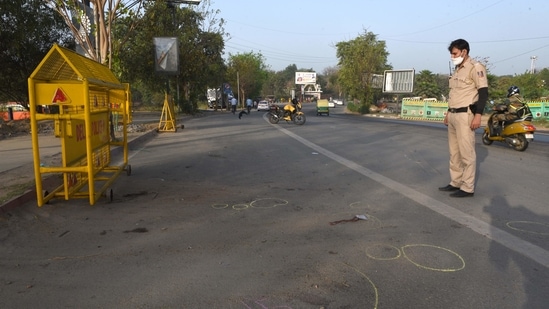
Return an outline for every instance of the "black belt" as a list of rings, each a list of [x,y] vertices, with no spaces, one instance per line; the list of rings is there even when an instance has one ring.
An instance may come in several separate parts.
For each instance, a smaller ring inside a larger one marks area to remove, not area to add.
[[[453,113],[458,113],[467,112],[469,107],[462,107],[460,108],[448,108],[448,112]]]

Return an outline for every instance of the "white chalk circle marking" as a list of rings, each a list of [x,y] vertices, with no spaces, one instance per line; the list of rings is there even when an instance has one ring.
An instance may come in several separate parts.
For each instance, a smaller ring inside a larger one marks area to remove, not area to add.
[[[369,207],[368,203],[367,202],[363,202],[359,201],[360,202],[354,202],[349,205],[350,208],[357,209],[365,209]]]
[[[277,206],[287,205],[288,201],[286,200],[274,198],[262,198],[254,200],[250,204],[250,206],[254,208],[273,208]]]
[[[453,272],[461,270],[465,268],[465,261],[460,255],[455,252],[445,248],[437,246],[424,244],[412,244],[401,247],[401,249],[403,256],[416,266],[424,269],[443,272]]]
[[[506,223],[507,227],[511,229],[523,232],[540,235],[549,235],[549,224],[545,223],[529,221],[511,221]]]
[[[214,204],[213,203],[212,208],[217,209],[224,209],[228,207],[230,205],[226,204]]]
[[[249,208],[249,205],[247,204],[236,204],[232,206],[232,209],[237,210],[244,210]]]

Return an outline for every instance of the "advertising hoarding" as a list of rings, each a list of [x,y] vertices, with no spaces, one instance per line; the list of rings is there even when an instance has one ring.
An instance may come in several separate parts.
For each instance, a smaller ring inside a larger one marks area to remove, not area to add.
[[[316,72],[296,72],[295,75],[295,84],[305,85],[306,84],[316,84]]]

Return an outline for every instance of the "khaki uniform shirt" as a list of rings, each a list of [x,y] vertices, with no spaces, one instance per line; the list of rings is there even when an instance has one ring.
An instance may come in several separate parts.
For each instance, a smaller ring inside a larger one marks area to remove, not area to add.
[[[450,92],[449,90],[448,107],[451,108],[459,108],[466,107],[478,100],[478,89],[488,87],[487,74],[484,65],[469,57],[468,59],[463,61],[463,63],[459,65],[454,73],[450,78],[449,82]]]

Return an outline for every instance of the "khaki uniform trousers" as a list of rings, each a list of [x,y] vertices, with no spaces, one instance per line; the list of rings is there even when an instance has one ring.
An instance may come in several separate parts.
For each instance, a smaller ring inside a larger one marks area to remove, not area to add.
[[[470,125],[475,115],[469,111],[460,113],[452,113],[448,112],[448,138],[450,158],[449,167],[449,171],[451,180],[450,185],[457,187],[466,192],[470,193],[474,192],[475,183],[476,167],[475,135],[475,131],[470,129]]]

